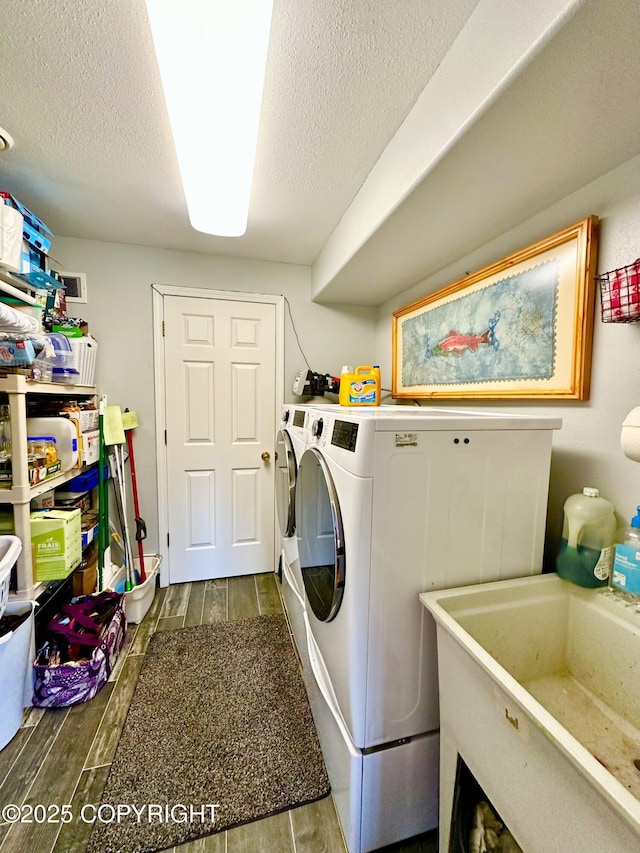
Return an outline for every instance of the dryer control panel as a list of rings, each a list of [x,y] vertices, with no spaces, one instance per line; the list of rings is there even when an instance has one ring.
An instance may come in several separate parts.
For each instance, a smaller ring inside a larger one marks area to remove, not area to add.
[[[331,444],[355,453],[357,439],[358,427],[357,423],[336,420],[334,424],[331,440]]]

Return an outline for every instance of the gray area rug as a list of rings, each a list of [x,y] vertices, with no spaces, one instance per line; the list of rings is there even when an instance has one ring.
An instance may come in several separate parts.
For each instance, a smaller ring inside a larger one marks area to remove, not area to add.
[[[87,851],[91,853],[150,853],[313,801],[328,794],[330,788],[309,705],[284,616],[267,616],[163,632],[152,637],[106,784]],[[136,807],[128,816],[122,806]]]

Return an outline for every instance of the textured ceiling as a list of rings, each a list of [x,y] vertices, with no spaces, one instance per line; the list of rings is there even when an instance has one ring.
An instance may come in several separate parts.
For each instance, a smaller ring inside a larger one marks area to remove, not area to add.
[[[253,193],[246,236],[239,238],[216,238],[194,232],[189,225],[142,0],[2,0],[0,7],[0,123],[15,139],[15,148],[0,156],[0,188],[12,191],[46,221],[56,235],[113,241],[309,264],[313,262],[370,171],[477,4],[477,0],[275,0]]]

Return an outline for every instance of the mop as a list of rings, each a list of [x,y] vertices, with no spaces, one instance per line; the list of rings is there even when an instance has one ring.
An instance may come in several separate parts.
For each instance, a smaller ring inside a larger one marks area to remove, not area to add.
[[[121,515],[122,532],[125,546],[126,576],[125,591],[130,591],[135,584],[135,580],[127,517],[126,491],[124,477],[124,454],[122,446],[126,441],[122,420],[122,414],[120,406],[114,405],[104,407],[104,436],[105,444],[112,447],[117,475],[114,485],[120,503],[118,508]]]
[[[125,535],[126,525],[126,510],[123,506],[122,495],[122,466],[120,462],[120,455],[118,449],[119,445],[114,445],[109,456],[110,473],[114,486],[114,492],[117,516],[120,530],[122,535],[125,539],[124,542],[117,533],[115,526],[110,519],[109,526],[111,535],[111,539],[115,541],[122,553],[122,564],[125,568],[126,579],[129,579],[129,568],[131,565],[131,549],[127,547],[127,543]],[[118,589],[117,591],[121,591],[125,589],[126,585],[126,580],[122,582],[122,590]]]
[[[138,545],[140,583],[144,583],[146,579],[144,560],[144,551],[142,542],[147,537],[146,522],[140,517],[140,513],[134,456],[133,443],[133,430],[139,426],[137,412],[126,409],[122,416],[122,423],[126,434],[128,446],[132,488],[136,528],[136,538]]]

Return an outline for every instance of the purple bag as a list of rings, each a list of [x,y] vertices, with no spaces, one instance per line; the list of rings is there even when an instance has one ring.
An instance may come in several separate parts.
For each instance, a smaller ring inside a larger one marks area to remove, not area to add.
[[[112,592],[104,592],[82,598],[75,604],[64,605],[58,615],[49,623],[48,630],[52,639],[62,638],[60,642],[84,647],[86,659],[61,663],[45,663],[47,643],[39,652],[34,663],[34,684],[33,707],[62,707],[86,701],[94,697],[107,681],[123,646],[126,632],[126,620],[123,594]],[[102,624],[88,614],[113,611],[108,620]]]

